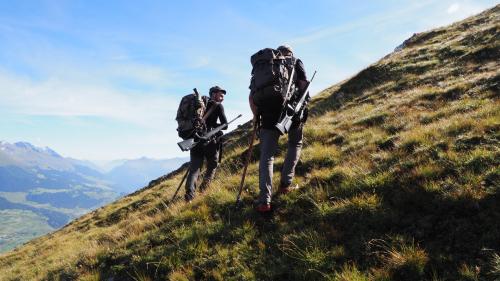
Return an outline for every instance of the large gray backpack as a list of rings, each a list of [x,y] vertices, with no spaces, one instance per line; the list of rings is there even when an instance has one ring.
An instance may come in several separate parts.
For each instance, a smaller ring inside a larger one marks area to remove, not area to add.
[[[200,97],[200,95],[196,93],[191,94],[187,95],[182,98],[177,111],[176,120],[178,124],[177,130],[180,138],[186,139],[192,137],[194,133],[198,130],[202,129],[203,124],[202,119],[205,112],[206,106],[206,97]]]
[[[278,50],[270,48],[264,48],[251,56],[252,72],[252,78],[250,88],[253,93],[253,101],[258,106],[271,103],[283,103],[286,93],[288,83],[291,78],[291,70],[296,60],[292,57],[286,57]]]

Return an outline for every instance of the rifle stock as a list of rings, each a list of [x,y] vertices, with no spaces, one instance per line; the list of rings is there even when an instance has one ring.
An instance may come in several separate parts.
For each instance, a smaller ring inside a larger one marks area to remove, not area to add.
[[[208,132],[204,135],[199,137],[197,141],[195,138],[190,138],[183,141],[177,143],[181,150],[183,151],[187,151],[191,149],[196,146],[199,142],[201,140],[208,140],[211,138],[220,131],[226,127],[231,123],[242,116],[240,113],[236,118],[232,119],[231,121],[221,125]]]
[[[191,138],[177,143],[181,150],[183,151],[187,151],[193,148],[198,142],[195,142],[194,138]]]
[[[312,77],[302,95],[299,101],[294,105],[290,104],[289,100],[287,101],[284,109],[282,115],[284,115],[281,119],[275,126],[280,132],[282,134],[288,133],[289,130],[293,122],[292,119],[294,116],[296,114],[301,110],[305,102],[308,93],[309,87],[315,77],[316,71],[315,71]]]

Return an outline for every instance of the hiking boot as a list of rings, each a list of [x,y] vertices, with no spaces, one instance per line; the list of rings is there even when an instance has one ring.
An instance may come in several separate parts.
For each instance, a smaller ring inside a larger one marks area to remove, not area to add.
[[[204,193],[209,187],[211,183],[211,181],[205,182],[205,181],[200,185],[199,190],[200,193]]]
[[[261,203],[257,205],[255,209],[260,213],[266,213],[271,211],[271,204],[267,203]]]
[[[287,186],[281,185],[278,191],[279,194],[287,194],[295,190],[299,189],[299,188],[298,184],[292,185],[294,184],[291,184]]]
[[[191,203],[191,201],[195,198],[193,197],[195,196],[186,194],[184,198],[185,202],[187,203]]]

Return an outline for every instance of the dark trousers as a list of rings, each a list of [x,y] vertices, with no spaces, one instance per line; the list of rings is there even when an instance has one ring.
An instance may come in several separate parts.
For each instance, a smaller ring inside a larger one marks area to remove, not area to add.
[[[191,200],[194,198],[196,190],[196,183],[200,173],[205,158],[207,162],[207,166],[205,174],[202,182],[200,186],[199,190],[202,191],[207,188],[211,180],[214,178],[216,170],[218,166],[219,150],[219,144],[213,141],[207,144],[200,143],[190,151],[190,164],[189,171],[185,188],[186,188],[185,200]]]
[[[261,203],[271,203],[272,188],[273,170],[274,156],[277,152],[280,133],[275,129],[266,129],[262,128],[260,132],[260,150],[261,150],[259,166],[259,182],[260,192],[258,201]],[[291,184],[295,174],[295,168],[299,160],[303,142],[303,124],[299,125],[299,126],[291,128],[288,134],[288,145],[283,167],[282,170],[280,184],[282,186],[288,186]]]

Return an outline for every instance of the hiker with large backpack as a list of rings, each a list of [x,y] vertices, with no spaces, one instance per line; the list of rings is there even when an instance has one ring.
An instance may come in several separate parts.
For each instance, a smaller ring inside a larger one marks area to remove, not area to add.
[[[190,164],[185,187],[186,190],[185,199],[189,203],[195,196],[196,188],[196,183],[205,158],[207,166],[203,180],[198,189],[201,192],[207,189],[214,176],[219,163],[219,154],[221,150],[222,141],[221,138],[223,134],[220,130],[214,137],[207,140],[200,138],[205,134],[216,128],[222,124],[226,124],[227,120],[222,103],[227,91],[218,86],[210,87],[209,93],[209,97],[204,96],[200,97],[196,90],[194,94],[192,94],[184,97],[181,101],[176,119],[179,125],[178,131],[180,136],[184,139],[194,138],[197,142],[196,146],[190,149]]]
[[[301,60],[294,57],[290,46],[284,45],[275,50],[269,48],[261,50],[251,57],[252,69],[252,75],[250,87],[249,103],[254,116],[254,123],[259,120],[260,124],[259,136],[260,140],[259,185],[260,192],[257,202],[256,210],[262,213],[271,211],[271,204],[273,169],[274,156],[277,151],[279,138],[282,133],[288,133],[288,147],[282,171],[278,192],[283,195],[299,187],[292,184],[297,163],[299,159],[302,146],[303,126],[307,118],[307,108],[305,103],[298,113],[293,115],[291,126],[285,132],[281,132],[277,127],[284,112],[286,103],[301,97],[308,85],[304,66]]]

